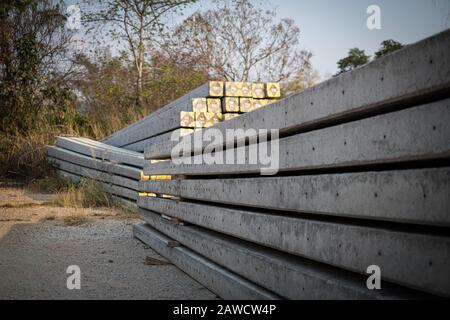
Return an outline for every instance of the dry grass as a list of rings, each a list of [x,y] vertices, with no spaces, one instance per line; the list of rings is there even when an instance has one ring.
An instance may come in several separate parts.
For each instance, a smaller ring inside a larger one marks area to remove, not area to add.
[[[76,124],[74,123],[62,126],[57,126],[49,124],[44,120],[38,123],[35,129],[24,133],[9,134],[0,132],[0,177],[11,177],[18,178],[25,181],[29,181],[32,179],[39,179],[52,174],[53,169],[46,159],[46,145],[53,145],[55,141],[55,137],[60,135],[81,136],[89,137],[98,140],[109,134],[96,123],[88,124],[87,128],[80,128],[76,129]],[[124,124],[114,123],[114,128],[124,126]]]
[[[70,186],[66,189],[58,192],[54,201],[58,206],[65,207],[82,208],[83,206],[83,194],[81,190],[76,186]]]
[[[40,202],[38,203],[17,203],[13,204],[13,203],[4,204],[0,204],[0,208],[17,208],[15,209],[24,208],[35,207],[44,206],[48,204],[44,202]]]
[[[60,222],[67,226],[79,226],[100,219],[110,218],[127,220],[137,218],[136,212],[131,209],[105,192],[100,183],[94,180],[85,178],[80,183],[76,184],[53,173],[45,178],[35,180],[28,184],[24,189],[20,188],[4,189],[6,191],[0,193],[0,210],[7,210],[8,214],[1,218],[9,221],[22,221],[25,216],[25,212],[32,212],[31,219],[40,222]],[[30,197],[31,194],[35,195],[39,194],[36,200]]]
[[[69,179],[64,177],[58,176],[55,171],[51,171],[48,176],[40,179],[33,180],[27,185],[27,189],[32,192],[45,193],[49,193],[51,194],[60,192],[66,190],[75,184]]]
[[[89,217],[85,213],[79,212],[78,214],[74,214],[70,216],[65,217],[63,220],[64,223],[69,226],[79,226],[85,224],[89,222]]]
[[[136,210],[131,210],[125,207],[121,207],[117,209],[114,218],[119,219],[128,220],[133,219],[137,219],[138,217]]]
[[[98,208],[83,208],[79,205],[76,207],[72,205],[68,207],[63,207],[54,203],[59,194],[51,194],[33,193],[26,189],[13,187],[5,188],[0,188],[0,239],[8,233],[14,225],[21,224],[46,223],[55,224],[59,226],[81,226],[88,223],[90,225],[104,220],[106,221],[111,219],[115,220],[128,221],[133,220],[137,218],[137,212],[121,207],[122,202],[117,203],[115,208],[104,207]]]
[[[46,150],[45,146],[49,144],[53,144],[57,133],[54,128],[48,128],[44,127],[38,130],[23,134],[7,135],[0,133],[0,176],[4,177],[9,176],[19,177],[24,180],[28,181],[32,178],[40,178],[48,175],[53,170],[46,160]]]
[[[71,185],[59,192],[57,194],[55,201],[56,204],[63,207],[86,208],[111,208],[116,207],[116,203],[110,195],[104,191],[100,183],[94,180],[85,178],[77,185]]]
[[[58,218],[57,217],[56,214],[52,213],[49,213],[39,218],[39,222],[54,221]]]
[[[55,191],[55,197],[53,200],[53,204],[59,207],[71,209],[71,214],[62,219],[66,225],[74,226],[83,224],[89,222],[89,215],[92,218],[102,218],[111,217],[119,219],[133,219],[137,217],[136,211],[114,198],[109,194],[105,192],[100,183],[92,179],[84,178],[79,184],[75,184],[69,181],[55,176],[51,176],[34,182],[29,188],[34,191],[44,192]],[[56,220],[52,215],[43,217],[42,221],[51,220]],[[106,214],[103,209],[109,209]]]

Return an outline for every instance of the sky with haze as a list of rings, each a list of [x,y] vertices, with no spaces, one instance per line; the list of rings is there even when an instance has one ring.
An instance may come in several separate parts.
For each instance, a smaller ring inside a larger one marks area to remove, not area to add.
[[[293,18],[301,31],[300,40],[301,47],[310,51],[314,54],[313,65],[324,80],[337,72],[336,62],[346,56],[349,48],[357,47],[364,50],[371,55],[379,48],[381,42],[386,39],[393,39],[404,44],[410,44],[450,28],[450,0],[255,0],[254,3],[261,3],[264,7],[276,9],[279,18]],[[378,5],[381,10],[381,30],[369,30],[365,24],[369,15],[366,11],[370,5]],[[184,17],[198,10],[206,10],[212,7],[211,0],[200,0],[194,5],[184,10],[183,17],[175,16],[169,20],[173,23],[179,22]],[[78,0],[67,0],[66,4],[78,4]]]

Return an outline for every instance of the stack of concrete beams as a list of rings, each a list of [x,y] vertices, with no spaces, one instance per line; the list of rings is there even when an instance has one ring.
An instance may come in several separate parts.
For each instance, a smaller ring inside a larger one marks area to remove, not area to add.
[[[183,112],[192,112],[192,99],[210,97],[214,98],[223,96],[223,82],[211,81],[177,99],[155,112],[135,123],[123,129],[116,132],[102,141],[104,143],[113,146],[134,151],[142,152],[147,145],[152,144],[162,136],[173,133],[175,131],[181,132],[180,117]]]
[[[106,191],[111,193],[115,196],[130,200],[136,201],[138,194],[138,187],[137,183],[141,178],[151,180],[171,180],[171,175],[152,175],[148,177],[142,177],[142,169],[145,163],[142,153],[145,146],[169,141],[174,131],[180,137],[193,132],[197,129],[213,126],[222,119],[222,109],[225,105],[225,98],[232,95],[238,99],[253,99],[248,96],[255,95],[254,101],[260,101],[258,107],[266,105],[281,95],[280,88],[278,83],[257,84],[234,82],[211,81],[171,103],[144,119],[112,135],[101,142],[84,138],[70,137],[58,137],[56,146],[48,146],[48,159],[57,166],[59,172],[77,182],[83,177],[93,178],[101,182],[104,186]],[[183,123],[186,113],[188,118],[193,115],[193,123]],[[154,196],[169,197],[163,193]],[[141,193],[141,195],[154,195],[151,193]],[[133,143],[122,146],[123,143]],[[193,110],[192,112],[180,110]]]
[[[85,138],[67,137],[58,137],[55,146],[47,146],[47,155],[48,159],[57,169],[60,174],[71,179],[75,182],[79,182],[83,177],[94,179],[100,182],[106,191],[124,202],[130,202],[135,204],[138,196],[138,183],[142,175],[142,171],[145,161],[142,154],[118,148]]]
[[[175,137],[179,140],[184,136],[192,133],[197,130],[213,126],[221,121],[225,121],[275,102],[281,97],[281,89],[279,83],[224,82],[220,81],[211,81],[205,84],[172,102],[138,122],[117,132],[101,141],[109,145],[137,152],[144,152],[144,149],[151,146],[155,147],[162,144],[166,145]]]
[[[274,176],[260,176],[261,166],[257,164],[186,164],[176,165],[172,161],[148,162],[144,168],[144,175],[172,175],[171,181],[140,181],[139,190],[144,193],[172,195],[172,198],[143,196],[138,199],[140,217],[146,223],[134,227],[135,236],[148,244],[183,270],[223,298],[353,299],[395,299],[427,297],[450,297],[450,55],[450,30],[373,61],[369,64],[275,103],[273,107],[264,107],[231,120],[217,124],[214,129],[224,133],[228,129],[253,129],[242,142],[254,141],[259,129],[278,129],[280,134],[279,147],[279,173]],[[148,148],[144,154],[147,161],[170,157],[171,144],[162,149]],[[366,282],[371,273],[380,271],[381,290],[369,290]],[[191,148],[191,161],[211,142],[206,141]],[[196,139],[213,128],[208,128],[192,134]],[[236,140],[224,145],[236,149]],[[246,152],[253,146],[243,145]]]

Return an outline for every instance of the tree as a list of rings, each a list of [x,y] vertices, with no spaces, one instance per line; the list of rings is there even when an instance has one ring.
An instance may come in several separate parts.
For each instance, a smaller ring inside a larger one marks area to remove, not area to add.
[[[284,95],[287,95],[302,91],[306,89],[315,85],[320,78],[316,70],[315,70],[309,60],[313,57],[311,53],[310,56],[305,59],[305,62],[303,67],[294,72],[292,79],[283,83],[283,91]]]
[[[369,62],[370,58],[370,56],[365,53],[365,51],[358,48],[353,48],[348,51],[348,56],[342,59],[337,62],[339,70],[339,72],[335,75],[343,74],[341,73],[347,72],[365,64]]]
[[[107,48],[98,49],[92,57],[86,54],[79,54],[76,58],[79,74],[73,81],[74,89],[78,92],[80,108],[88,115],[90,131],[94,139],[100,139],[136,121],[151,112],[206,82],[207,76],[189,65],[180,66],[171,64],[171,62],[154,54],[150,59],[149,63],[154,71],[145,78],[142,94],[147,102],[143,108],[136,108],[134,104],[134,65],[124,56],[112,56]]]
[[[384,40],[381,44],[381,45],[380,49],[376,52],[375,53],[375,59],[377,59],[383,56],[393,52],[402,48],[403,46],[401,43],[391,39],[387,39],[389,40]]]
[[[132,58],[135,72],[135,79],[136,101],[140,107],[142,104],[142,96],[144,72],[146,66],[145,47],[146,42],[154,36],[157,31],[161,29],[161,18],[170,11],[178,9],[185,5],[195,2],[195,0],[101,0],[98,4],[96,1],[90,12],[88,9],[83,19],[86,24],[95,25],[108,28],[107,33],[114,39],[124,40],[128,48],[128,51]],[[95,30],[95,26],[94,28],[89,30]]]
[[[8,0],[0,2],[0,176],[9,175],[20,175],[24,178],[39,177],[49,172],[46,158],[45,145],[53,143],[54,137],[62,132],[71,134],[87,123],[86,118],[76,110],[75,97],[70,87],[69,79],[73,73],[70,48],[72,34],[66,28],[66,17],[64,13],[64,3],[51,0]]]
[[[157,45],[158,49],[169,58],[181,64],[194,64],[212,78],[234,81],[285,81],[292,80],[296,72],[310,65],[311,53],[298,48],[300,31],[292,19],[276,20],[276,12],[255,6],[250,0],[233,0],[231,1],[215,2],[216,8],[202,12],[197,12],[190,16],[168,33],[168,39],[162,39]]]
[[[88,116],[93,133],[93,138],[100,139],[122,128],[125,124],[134,122],[143,116],[134,106],[135,93],[133,84],[135,80],[133,72],[133,66],[128,65],[126,60],[122,56],[116,57],[112,57],[107,49],[102,50],[97,50],[93,57],[82,53],[77,55],[75,61],[78,67],[78,73],[72,82],[74,89],[77,90],[79,97],[78,102],[80,107]]]
[[[358,48],[353,48],[349,50],[348,56],[342,59],[337,62],[339,71],[335,76],[354,69],[359,66],[366,64],[370,61],[370,56],[366,55],[365,51]],[[375,54],[374,60],[400,49],[403,47],[403,44],[391,39],[383,41],[379,49]]]
[[[64,108],[70,95],[65,80],[70,71],[70,64],[67,53],[72,35],[65,30],[65,24],[66,18],[63,13],[63,5],[50,0],[35,1],[31,0],[23,0],[21,1],[4,1],[0,3],[0,114],[1,118],[0,132],[10,134],[23,133],[33,129],[37,125],[39,117],[51,108],[55,109],[54,116],[64,117]]]
[[[152,102],[152,109],[154,110],[170,102],[196,88],[208,81],[209,79],[208,75],[194,64],[181,64],[155,52],[151,58],[151,64],[154,71],[147,81],[146,86],[147,94]]]

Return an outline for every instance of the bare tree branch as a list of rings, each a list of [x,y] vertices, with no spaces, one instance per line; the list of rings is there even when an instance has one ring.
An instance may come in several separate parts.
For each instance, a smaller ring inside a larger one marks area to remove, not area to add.
[[[157,39],[156,43],[159,50],[175,61],[188,64],[195,62],[201,69],[206,70],[212,78],[240,81],[277,81],[286,82],[293,81],[302,69],[311,69],[311,54],[299,48],[299,42],[300,30],[291,19],[276,20],[276,12],[255,6],[250,0],[234,0],[225,2],[216,1],[216,8],[202,12],[197,12],[186,19],[172,30],[168,38]],[[310,71],[302,73],[302,77],[312,74]]]
[[[128,48],[128,52],[132,59],[135,68],[136,86],[136,101],[138,105],[142,105],[142,87],[145,67],[148,63],[145,58],[145,52],[146,42],[152,39],[152,35],[161,28],[161,18],[170,11],[173,11],[187,4],[195,2],[194,0],[102,0],[95,6],[90,5],[92,10],[83,10],[86,12],[82,20],[87,24],[94,25],[99,28],[105,28],[117,39],[124,40]],[[91,1],[86,0],[87,4]],[[101,9],[97,8],[101,5]]]

